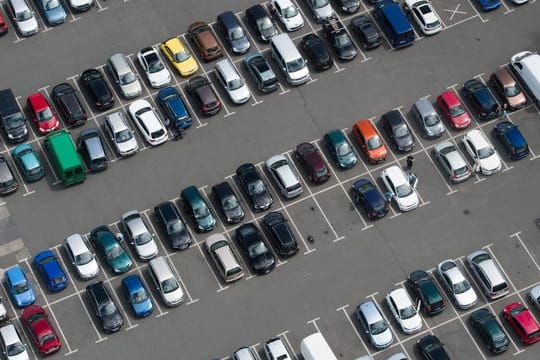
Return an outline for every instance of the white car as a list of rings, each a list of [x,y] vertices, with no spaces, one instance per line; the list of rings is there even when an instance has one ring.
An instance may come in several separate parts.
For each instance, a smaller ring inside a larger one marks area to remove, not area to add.
[[[73,234],[66,238],[63,244],[65,250],[79,277],[83,280],[87,280],[96,277],[99,273],[99,266],[96,260],[95,255],[90,249],[90,247],[80,234]]]
[[[485,175],[491,175],[500,171],[502,167],[502,163],[500,158],[493,146],[479,129],[474,129],[465,134],[462,141],[469,155],[475,163],[474,168],[475,171],[480,171]]]
[[[137,57],[140,64],[152,88],[158,88],[163,87],[167,85],[171,82],[171,75],[169,71],[164,64],[159,54],[155,49],[151,47],[147,47],[138,52]]]
[[[418,25],[422,31],[426,35],[434,35],[442,30],[442,24],[438,15],[428,0],[405,0],[405,9],[411,16]]]
[[[283,196],[290,199],[298,196],[303,193],[303,189],[298,177],[291,167],[288,160],[282,155],[274,155],[266,161],[266,166],[274,181]]]
[[[382,171],[381,176],[383,182],[387,190],[391,195],[392,198],[396,203],[401,211],[409,211],[418,207],[419,201],[418,194],[416,193],[417,177],[411,178],[398,166],[394,165]]]
[[[1,350],[6,358],[8,360],[28,360],[29,356],[25,345],[23,342],[19,333],[15,326],[12,324],[8,324],[0,328],[0,342]]]
[[[238,71],[231,61],[225,58],[224,60],[218,61],[215,66],[216,76],[219,82],[226,92],[233,103],[238,104],[246,103],[251,97],[248,87]]]
[[[270,6],[272,11],[285,27],[287,31],[291,32],[299,29],[304,26],[304,21],[297,7],[293,4],[291,0],[270,0]]]
[[[398,288],[387,294],[386,299],[387,304],[393,315],[396,321],[400,326],[402,330],[405,334],[412,334],[421,330],[422,326],[422,320],[419,314],[407,292],[404,288]]]
[[[320,22],[331,17],[335,16],[335,12],[330,3],[329,0],[307,0],[307,4],[308,4],[312,12],[315,21]]]
[[[7,310],[5,307],[4,302],[1,296],[0,299],[0,323],[8,318]]]
[[[8,3],[10,10],[11,14],[20,34],[25,37],[27,37],[35,34],[39,31],[39,27],[36,16],[29,4],[26,0],[9,0]]]
[[[272,338],[265,342],[264,347],[264,352],[266,356],[266,359],[271,360],[293,360],[280,337]]]
[[[154,258],[158,253],[158,248],[156,243],[152,234],[143,220],[141,214],[136,209],[123,214],[121,218],[121,223],[124,231],[128,236],[130,244],[134,247],[138,257],[144,261]]]
[[[138,151],[139,147],[136,137],[134,136],[134,132],[129,125],[127,120],[122,112],[115,112],[106,116],[104,125],[107,135],[114,147],[117,154],[123,157],[131,156]]]
[[[163,123],[158,114],[148,101],[144,100],[137,100],[129,105],[129,113],[133,121],[148,143],[152,146],[157,146],[167,141],[168,137],[167,131]]]
[[[531,289],[527,295],[527,298],[531,305],[533,305],[539,312],[540,310],[540,285],[537,285]]]
[[[478,300],[477,294],[458,266],[453,260],[448,259],[443,261],[437,266],[437,270],[439,278],[440,279],[449,295],[453,298],[454,303],[461,309],[466,309],[470,308],[476,304]]]
[[[94,4],[94,0],[68,0],[69,4],[71,8],[74,12],[81,12],[88,11]]]

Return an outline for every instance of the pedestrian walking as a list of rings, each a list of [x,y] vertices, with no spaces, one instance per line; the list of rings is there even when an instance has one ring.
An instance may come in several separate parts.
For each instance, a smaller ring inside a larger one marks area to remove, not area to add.
[[[410,170],[412,169],[413,165],[415,159],[413,155],[409,155],[408,157],[407,155],[406,161],[407,169]]]

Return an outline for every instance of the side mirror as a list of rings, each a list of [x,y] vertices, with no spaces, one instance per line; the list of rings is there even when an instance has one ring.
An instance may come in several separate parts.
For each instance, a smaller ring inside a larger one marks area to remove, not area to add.
[[[123,234],[121,233],[117,233],[115,234],[117,239],[119,242],[123,242],[124,238]]]
[[[416,309],[417,313],[419,310],[421,305],[421,301],[419,299],[417,303]]]

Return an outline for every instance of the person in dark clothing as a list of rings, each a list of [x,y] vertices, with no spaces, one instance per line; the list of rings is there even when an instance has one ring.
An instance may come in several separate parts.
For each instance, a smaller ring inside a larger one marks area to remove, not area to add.
[[[414,156],[410,155],[406,158],[407,169],[410,170],[412,169],[413,165],[415,159]]]

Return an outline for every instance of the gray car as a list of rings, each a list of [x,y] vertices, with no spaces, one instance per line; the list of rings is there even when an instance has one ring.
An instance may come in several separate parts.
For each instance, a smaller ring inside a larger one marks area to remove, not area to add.
[[[250,76],[255,83],[260,92],[266,93],[271,92],[277,89],[279,85],[277,77],[267,60],[264,58],[263,54],[259,52],[256,52],[245,55],[244,62]]]
[[[314,20],[318,22],[321,22],[326,19],[333,17],[335,13],[329,1],[330,0],[306,0],[307,3],[312,13]]]
[[[153,235],[149,230],[142,218],[142,214],[136,210],[132,210],[123,214],[121,219],[121,223],[124,231],[128,236],[131,245],[134,247],[138,257],[142,260],[149,260],[155,257],[158,253],[158,248]]]
[[[463,157],[455,145],[450,140],[446,140],[436,145],[433,149],[434,157],[436,158],[451,182],[456,183],[462,182],[468,179],[472,174],[472,170]]]
[[[360,324],[364,333],[368,338],[373,347],[377,349],[385,349],[393,343],[393,336],[387,322],[382,315],[376,304],[371,300],[362,303],[358,306],[355,313],[357,320]]]
[[[422,130],[425,137],[430,138],[435,138],[439,137],[443,134],[445,129],[441,119],[439,115],[430,101],[426,99],[420,99],[412,106],[411,112],[412,116]]]
[[[108,136],[115,149],[117,154],[123,157],[130,156],[134,154],[138,151],[139,147],[137,140],[124,115],[122,112],[116,112],[106,116],[104,126]]]

